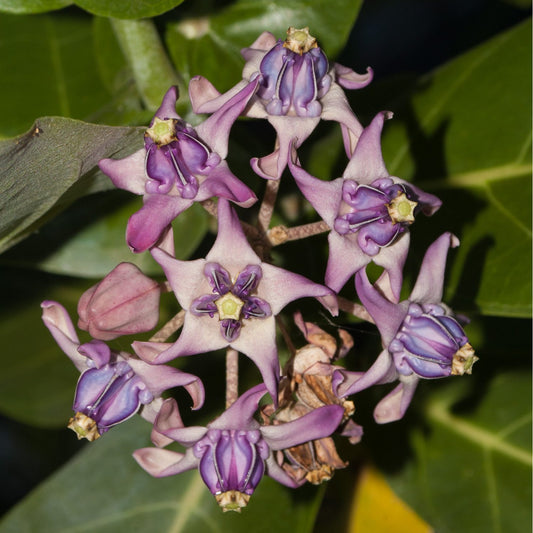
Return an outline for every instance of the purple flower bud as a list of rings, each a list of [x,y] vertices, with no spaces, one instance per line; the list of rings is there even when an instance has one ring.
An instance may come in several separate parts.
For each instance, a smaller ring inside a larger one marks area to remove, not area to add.
[[[262,78],[257,94],[266,102],[266,111],[272,115],[295,115],[305,117],[319,117],[322,111],[322,106],[318,99],[325,95],[331,84],[331,77],[328,73],[328,61],[322,50],[317,47],[316,39],[310,36],[308,28],[298,29],[290,27],[285,41],[279,40],[273,48],[265,54],[259,68]]]
[[[79,316],[78,327],[89,332],[96,339],[108,341],[123,335],[134,334],[151,330],[157,325],[159,314],[159,302],[161,290],[158,283],[147,277],[134,265],[130,263],[121,263],[106,276],[101,282],[87,290],[80,299],[78,305],[78,312]]]
[[[345,180],[342,185],[342,199],[338,216],[334,222],[334,229],[341,235],[358,232],[358,242],[363,252],[371,256],[378,254],[381,248],[391,245],[398,235],[404,232],[414,220],[415,209],[418,204],[414,200],[415,196],[412,190],[404,184],[395,182],[390,178],[380,178],[368,185],[360,184],[350,179]]]
[[[263,476],[265,468],[265,460],[269,457],[270,451],[269,447],[262,437],[259,430],[251,430],[209,429],[204,437],[195,444],[193,450],[194,454],[199,460],[199,470],[202,478],[209,489],[215,496],[220,506],[226,511],[246,506],[250,497]]]
[[[400,374],[407,375],[414,373],[423,378],[436,378],[456,375],[471,374],[471,367],[477,359],[465,333],[456,318],[443,305],[410,303],[408,312],[398,332],[389,345],[389,351],[393,356],[397,370]]]

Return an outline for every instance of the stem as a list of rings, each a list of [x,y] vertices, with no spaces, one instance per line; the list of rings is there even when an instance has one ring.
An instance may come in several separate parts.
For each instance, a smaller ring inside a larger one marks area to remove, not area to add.
[[[227,348],[226,357],[226,409],[232,405],[238,399],[238,352],[232,348]]]
[[[265,192],[258,215],[258,226],[261,232],[266,233],[269,227],[271,220],[280,184],[280,179],[276,180],[268,180],[266,186]]]
[[[320,221],[312,223],[289,228],[284,227],[286,226],[275,226],[268,231],[268,239],[272,247],[284,243],[288,241],[298,240],[320,234],[329,231],[330,227],[323,221]]]
[[[186,94],[185,87],[170,62],[153,21],[147,19],[141,20],[130,20],[110,19],[116,36],[132,70],[137,87],[141,95],[144,104],[151,111],[157,110],[163,96],[170,86],[177,85],[181,94]]]
[[[165,342],[170,336],[181,328],[183,324],[185,315],[185,311],[181,310],[170,320],[157,332],[148,340],[154,342]]]

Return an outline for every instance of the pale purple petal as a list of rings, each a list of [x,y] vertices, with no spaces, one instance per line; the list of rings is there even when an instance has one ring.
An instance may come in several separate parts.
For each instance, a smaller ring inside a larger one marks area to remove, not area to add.
[[[231,271],[232,264],[239,264],[238,271],[248,264],[260,264],[261,262],[259,258],[252,249],[247,240],[238,217],[235,211],[225,199],[219,199],[218,204],[218,232],[216,240],[206,257],[206,261],[218,262],[226,268]],[[229,258],[228,256],[228,250],[232,250]],[[231,272],[235,276],[238,272]]]
[[[361,301],[374,320],[381,334],[383,345],[388,346],[396,334],[407,314],[407,302],[396,304],[389,301],[371,285],[365,271],[361,270],[355,275],[355,281],[357,293]]]
[[[86,358],[77,351],[80,343],[72,322],[65,308],[60,304],[56,302],[46,300],[41,303],[42,313],[42,320],[63,352],[69,357],[80,372],[86,369]]]
[[[289,448],[302,443],[329,436],[335,431],[343,418],[344,414],[344,408],[339,405],[329,405],[320,407],[297,419],[283,424],[266,426],[261,427],[261,431],[265,440],[269,445],[272,450],[279,450]]]
[[[412,399],[418,383],[419,379],[415,373],[409,376],[400,376],[400,383],[395,389],[379,402],[374,411],[374,418],[377,423],[383,424],[396,421],[403,417]]]
[[[338,314],[338,307],[336,296],[332,290],[327,287],[313,282],[302,276],[268,264],[262,263],[263,276],[259,289],[258,295],[269,303],[273,314],[276,315],[289,303],[300,298],[307,297],[314,297],[335,316]]]
[[[172,345],[172,343],[146,342],[135,341],[132,343],[132,347],[136,354],[144,361],[151,364],[158,355]]]
[[[154,396],[160,396],[162,392],[178,386],[183,386],[189,393],[193,402],[193,410],[199,409],[203,405],[205,394],[203,383],[197,376],[184,372],[176,368],[168,366],[147,364],[143,361],[130,358],[128,363],[135,373],[140,376]]]
[[[133,193],[139,195],[145,194],[146,177],[145,172],[145,163],[146,151],[144,147],[125,158],[116,160],[112,159],[101,159],[98,164],[102,172],[108,176],[116,187]]]
[[[146,250],[155,245],[162,236],[166,229],[176,217],[180,213],[192,205],[193,200],[185,199],[178,196],[172,196],[155,194],[145,196],[143,207],[131,216],[128,222],[126,236],[127,243],[132,251],[138,253]]]
[[[288,487],[293,488],[297,488],[301,486],[306,483],[305,476],[301,481],[297,481],[291,476],[277,463],[275,459],[274,454],[271,453],[265,462],[266,466],[266,474],[273,479],[278,482]]]
[[[339,178],[332,181],[327,181],[321,180],[310,175],[302,168],[289,160],[289,168],[300,190],[317,212],[330,228],[334,228],[334,221],[338,213],[342,195],[343,178]]]
[[[163,120],[172,118],[176,119],[180,118],[176,111],[176,102],[178,98],[178,90],[176,86],[171,86],[167,91],[164,96],[162,102],[160,106],[156,112],[154,118],[157,117]]]
[[[419,273],[418,277],[409,299],[421,303],[437,303],[442,301],[444,277],[448,250],[459,245],[458,237],[448,232],[442,235],[430,245],[425,254]]]
[[[250,99],[257,89],[259,82],[259,77],[249,83],[240,91],[232,97],[196,128],[198,135],[202,139],[208,144],[212,151],[216,152],[222,159],[226,158],[228,150],[228,144],[229,134],[231,127],[235,121],[244,110]]]
[[[199,461],[194,455],[190,447],[185,454],[179,453],[164,449],[156,448],[143,448],[133,452],[133,457],[143,469],[156,478],[174,475],[196,468],[198,465]]]
[[[277,42],[277,38],[270,32],[264,30],[259,36],[250,46],[245,48],[241,49],[241,54],[246,61],[251,61],[250,54],[256,51],[265,52],[269,50],[275,46]],[[261,52],[261,58],[263,55]]]
[[[349,236],[342,236],[333,230],[328,234],[329,253],[325,276],[325,281],[326,285],[336,292],[339,292],[350,278],[350,277],[370,263],[371,257],[362,251],[356,239]]]
[[[364,373],[345,370],[340,367],[334,372],[332,385],[337,396],[342,398],[364,390],[373,385],[387,383],[396,379],[398,376],[393,359],[387,349],[383,350],[370,368]]]
[[[367,72],[364,74],[359,74],[349,68],[336,63],[334,65],[334,72],[335,80],[338,84],[347,89],[360,89],[365,87],[373,80],[373,71],[371,67],[367,67]]]
[[[212,197],[224,198],[237,204],[243,207],[249,207],[257,201],[257,198],[253,191],[248,187],[231,172],[226,163],[223,160],[218,166],[211,170],[206,179],[201,184],[196,199],[199,202]]]
[[[264,384],[260,384],[253,387],[244,393],[219,417],[207,426],[213,429],[236,429],[249,431],[254,430],[259,428],[259,423],[252,418],[258,407],[259,402],[267,391]]]
[[[100,368],[110,362],[111,358],[111,351],[109,347],[103,342],[99,340],[94,339],[86,343],[83,344],[78,347],[78,352],[93,361],[96,368]]]
[[[204,76],[195,76],[190,80],[189,87],[189,95],[193,110],[196,114],[213,113],[215,112],[246,87],[250,83],[246,80],[243,80],[236,85],[227,92],[222,95]]]
[[[343,174],[344,178],[352,179],[356,181],[360,184],[370,184],[377,179],[389,176],[383,158],[381,150],[381,134],[383,126],[385,120],[392,118],[392,113],[384,111],[377,114],[371,123],[361,134],[352,157]]]

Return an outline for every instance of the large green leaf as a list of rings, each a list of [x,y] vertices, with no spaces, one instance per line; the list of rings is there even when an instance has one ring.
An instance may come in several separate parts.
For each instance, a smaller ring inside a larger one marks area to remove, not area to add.
[[[75,0],[73,3],[94,14],[107,17],[113,17],[121,19],[136,19],[154,17],[172,9],[181,4],[184,0]]]
[[[7,515],[0,525],[0,532],[79,533],[118,533],[136,531],[148,531],[152,533],[209,532],[256,533],[276,531],[280,532],[303,533],[311,531],[321,491],[314,487],[293,492],[267,478],[263,479],[242,514],[230,513],[223,514],[196,471],[168,478],[154,479],[142,470],[130,456],[135,449],[149,445],[150,426],[137,416],[109,432],[100,439],[89,445],[55,475],[39,487],[20,505]]]
[[[0,102],[0,138],[18,134],[29,128],[37,116],[61,115],[93,122],[99,110],[107,105],[111,97],[101,82],[93,50],[93,41],[90,17],[73,14],[69,12],[34,16],[0,15],[0,62],[3,79]]]
[[[0,209],[3,215],[0,221],[0,251],[7,249],[39,226],[51,209],[67,205],[77,197],[89,192],[113,187],[110,181],[97,171],[97,164],[100,159],[113,156],[124,157],[142,145],[142,129],[99,126],[59,117],[37,119],[30,132],[11,140],[0,141],[0,168],[4,169],[0,181]]]
[[[10,13],[20,14],[39,13],[59,9],[68,5],[72,4],[72,0],[0,0],[0,11],[4,11]]]
[[[309,26],[311,34],[317,37],[321,46],[330,57],[335,57],[344,45],[363,1],[343,0],[336,1],[333,10],[331,3],[326,0],[315,1],[309,0],[299,0],[288,3],[280,0],[259,0],[252,2],[245,0],[237,0],[218,10],[211,15],[195,5],[184,19],[167,27],[167,44],[176,66],[187,82],[195,75],[201,75],[211,80],[220,91],[227,90],[241,79],[241,73],[244,62],[240,54],[240,49],[251,45],[262,32],[269,31],[279,38],[285,37],[288,26],[302,27]]]
[[[449,63],[418,83],[410,95],[409,101],[392,105],[396,117],[386,128],[384,152],[389,171],[394,175],[414,180],[422,187],[439,195],[445,202],[440,212],[429,221],[418,221],[412,230],[415,235],[422,225],[430,229],[434,238],[440,231],[451,230],[463,241],[452,265],[448,295],[458,306],[477,307],[482,313],[509,316],[529,316],[531,312],[531,27],[530,21],[514,28]]]
[[[501,374],[492,379],[479,405],[473,403],[463,381],[448,384],[431,397],[425,408],[426,430],[414,433],[412,441],[415,458],[410,460],[401,475],[391,476],[390,481],[397,492],[440,533],[463,531],[491,533],[507,533],[531,530],[531,375],[527,372]]]

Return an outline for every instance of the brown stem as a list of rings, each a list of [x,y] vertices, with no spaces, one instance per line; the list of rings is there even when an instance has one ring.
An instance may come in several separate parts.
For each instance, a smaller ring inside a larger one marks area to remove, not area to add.
[[[228,346],[226,354],[226,408],[228,408],[238,399],[238,352],[234,349]]]
[[[289,228],[282,226],[276,226],[268,231],[268,239],[272,246],[276,246],[285,242],[302,239],[323,233],[329,231],[330,227],[324,221],[320,221],[312,223]]]
[[[258,216],[258,225],[259,229],[262,233],[266,233],[270,224],[280,184],[280,179],[276,180],[268,180],[266,186],[264,196],[260,208]]]
[[[170,320],[157,332],[148,340],[154,342],[164,342],[174,333],[179,330],[182,326],[184,321],[185,311],[181,310]]]

